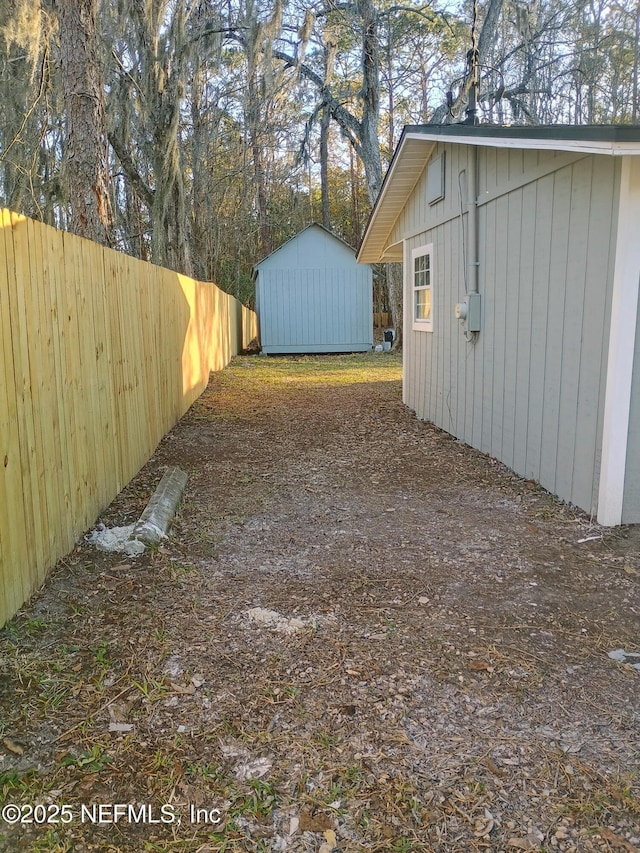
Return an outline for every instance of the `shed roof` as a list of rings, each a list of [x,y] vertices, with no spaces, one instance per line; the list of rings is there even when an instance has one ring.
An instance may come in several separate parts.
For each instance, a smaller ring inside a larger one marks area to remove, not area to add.
[[[368,222],[357,259],[361,263],[373,263],[385,260],[399,260],[398,246],[387,246],[387,240],[405,203],[418,182],[435,146],[438,141],[489,147],[506,147],[524,149],[542,149],[581,152],[585,154],[603,154],[612,156],[640,155],[640,125],[594,126],[553,125],[517,127],[454,124],[456,125],[425,125],[405,126]]]
[[[258,269],[267,259],[271,258],[310,229],[319,229],[324,232],[348,250],[355,256],[355,248],[319,223],[312,223],[287,240],[280,246],[270,254],[254,265],[252,269],[253,278],[257,275]]]

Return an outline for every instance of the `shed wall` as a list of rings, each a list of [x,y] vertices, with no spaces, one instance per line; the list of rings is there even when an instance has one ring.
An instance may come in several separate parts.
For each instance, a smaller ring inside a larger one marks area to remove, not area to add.
[[[404,400],[419,415],[508,465],[522,476],[539,481],[545,488],[590,512],[596,509],[607,351],[619,185],[619,163],[612,157],[556,152],[482,148],[478,149],[479,207],[479,289],[482,296],[482,329],[474,345],[466,342],[453,308],[465,295],[464,247],[468,214],[461,215],[461,199],[466,199],[466,177],[472,150],[469,146],[438,144],[432,156],[446,150],[446,198],[430,207],[426,201],[426,169],[401,215],[389,242],[405,239],[405,271],[413,247],[434,243],[433,333],[411,331],[411,316],[405,316],[406,342]],[[404,305],[412,305],[407,276]]]
[[[262,269],[258,279],[261,347],[264,353],[368,351],[372,345],[373,306],[372,301],[372,273],[369,267],[350,269]]]
[[[640,247],[638,243],[638,223],[640,215],[640,158],[634,158],[622,166],[620,217],[624,219],[619,232],[619,252],[620,274],[624,281],[622,297],[624,314],[631,320],[631,312],[635,310],[635,329],[632,372],[626,379],[631,381],[629,418],[626,445],[626,464],[622,511],[622,523],[640,523],[640,303],[639,299],[640,277]]]
[[[257,270],[292,269],[356,268],[355,254],[347,245],[318,225],[311,225],[284,244],[257,265]]]
[[[259,317],[261,348],[265,354],[286,353],[368,351],[373,343],[373,295],[371,267],[358,265],[352,249],[320,226],[312,225],[290,240],[257,266],[256,304]]]

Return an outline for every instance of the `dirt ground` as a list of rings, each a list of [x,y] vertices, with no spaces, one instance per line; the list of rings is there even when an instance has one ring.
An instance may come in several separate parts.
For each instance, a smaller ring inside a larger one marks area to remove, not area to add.
[[[199,851],[343,851],[414,851],[508,853],[527,851],[640,851],[640,671],[607,656],[612,650],[640,651],[640,534],[634,527],[607,531],[495,462],[413,416],[401,403],[400,358],[386,354],[294,359],[243,356],[211,379],[210,387],[161,444],[154,457],[99,519],[110,527],[135,522],[168,464],[182,466],[190,477],[170,539],[137,559],[102,553],[84,541],[54,569],[44,587],[0,634],[0,797],[6,809],[0,827],[0,851]]]

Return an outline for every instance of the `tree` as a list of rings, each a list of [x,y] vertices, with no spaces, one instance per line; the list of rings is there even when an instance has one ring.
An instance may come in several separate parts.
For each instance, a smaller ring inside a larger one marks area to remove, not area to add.
[[[65,225],[67,211],[59,178],[59,165],[63,142],[62,118],[64,111],[61,101],[58,70],[51,59],[51,46],[55,30],[55,17],[32,0],[0,3],[0,43],[4,48],[0,53],[0,204],[55,225]]]
[[[75,233],[106,245],[112,242],[112,214],[109,190],[110,179],[109,172],[100,47],[96,27],[96,0],[57,0],[56,5],[59,23],[61,76],[66,118],[64,175],[71,209],[70,229]]]
[[[381,0],[312,0],[304,5],[265,0],[0,0],[0,202],[62,227],[94,214],[109,229],[108,201],[113,211],[112,237],[117,248],[219,283],[245,300],[252,300],[251,265],[313,220],[321,220],[349,242],[357,244],[403,124],[463,120],[470,90],[468,55],[474,33],[480,67],[479,117],[482,121],[520,123],[626,122],[638,119],[640,0],[463,0],[461,13],[439,13],[433,2]],[[388,301],[399,329],[402,321],[400,268],[389,266],[387,272]],[[105,98],[109,147],[106,143],[101,99]]]

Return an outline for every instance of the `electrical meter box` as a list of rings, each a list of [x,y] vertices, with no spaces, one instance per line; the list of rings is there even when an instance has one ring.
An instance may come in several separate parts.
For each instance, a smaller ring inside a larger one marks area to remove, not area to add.
[[[479,293],[473,292],[467,294],[464,300],[455,306],[455,315],[464,325],[465,330],[471,332],[479,332],[481,327],[481,298]]]

